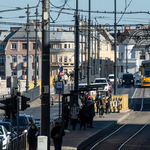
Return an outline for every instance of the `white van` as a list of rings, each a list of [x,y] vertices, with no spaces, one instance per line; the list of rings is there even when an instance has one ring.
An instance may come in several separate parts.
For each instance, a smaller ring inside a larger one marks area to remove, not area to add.
[[[113,83],[114,81],[114,74],[109,74],[108,79],[111,80],[109,81]]]

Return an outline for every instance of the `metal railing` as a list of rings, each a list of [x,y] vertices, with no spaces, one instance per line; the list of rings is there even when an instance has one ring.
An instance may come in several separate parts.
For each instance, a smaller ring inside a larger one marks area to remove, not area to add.
[[[30,102],[40,97],[40,86],[36,86],[38,87],[34,87],[34,88],[27,91],[28,92],[25,91],[20,94],[26,97],[30,98]]]

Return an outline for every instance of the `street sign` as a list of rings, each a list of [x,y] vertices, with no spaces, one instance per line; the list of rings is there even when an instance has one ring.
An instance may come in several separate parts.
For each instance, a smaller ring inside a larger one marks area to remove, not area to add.
[[[64,87],[63,81],[55,81],[55,88],[58,89],[63,89]]]
[[[60,76],[64,76],[64,73],[62,72],[60,72]]]
[[[60,70],[61,73],[63,71],[63,67],[61,66],[59,70]]]

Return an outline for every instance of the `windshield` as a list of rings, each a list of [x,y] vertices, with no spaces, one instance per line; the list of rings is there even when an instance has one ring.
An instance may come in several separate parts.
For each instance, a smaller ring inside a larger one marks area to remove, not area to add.
[[[28,125],[28,121],[27,121],[26,117],[19,117],[19,126],[24,126]],[[15,126],[17,126],[17,119],[13,119],[12,121],[12,125]],[[10,119],[6,119],[6,118],[3,120],[7,122],[10,121]]]
[[[2,123],[1,121],[0,125],[3,125],[9,132],[10,130],[10,125],[7,123]]]
[[[0,128],[0,135],[3,135],[3,131],[1,125]]]
[[[114,76],[109,76],[109,79],[114,79]]]
[[[148,67],[146,68],[144,68],[144,76],[146,77],[150,77],[150,68]]]
[[[97,79],[93,82],[96,83],[107,83],[105,79]]]
[[[127,75],[123,75],[123,79],[133,79],[133,75],[131,74],[125,74]]]
[[[30,123],[34,123],[32,117],[28,117]]]

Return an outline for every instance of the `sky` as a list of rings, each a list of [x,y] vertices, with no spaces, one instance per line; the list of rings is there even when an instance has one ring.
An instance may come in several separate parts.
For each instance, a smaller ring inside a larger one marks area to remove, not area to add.
[[[0,5],[0,30],[9,30],[11,25],[12,26],[17,27],[20,25],[13,25],[16,23],[26,23],[27,18],[26,17],[26,9],[13,11],[9,11],[12,9],[21,8],[25,8],[28,4],[29,6],[30,7],[37,6],[39,2],[38,10],[39,14],[38,20],[39,19],[41,19],[42,9],[42,0],[5,0],[1,0]],[[114,0],[91,0],[91,19],[95,25],[95,22],[106,25],[106,26],[115,24],[114,23]],[[71,10],[63,9],[60,14],[58,18],[57,17],[59,12],[61,8],[54,8],[53,4],[54,5],[58,7],[64,4],[65,0],[50,0],[50,8],[51,24],[54,25],[60,25],[60,27],[63,25],[74,25],[74,10],[76,7],[76,0],[68,0],[64,8],[70,8]],[[150,11],[150,0],[116,0],[116,8],[117,12],[146,12]],[[126,25],[133,24],[131,25],[146,24],[150,24],[150,15],[146,13],[136,13],[132,14],[117,14],[117,25]],[[88,18],[89,0],[78,0],[79,14],[84,16],[82,17],[85,18],[86,16],[88,20]],[[29,11],[30,11],[30,19],[35,19],[35,8],[31,8]],[[117,27],[118,29],[121,28],[123,31],[123,27]],[[88,11],[84,12],[80,10]],[[93,13],[97,11],[99,13]],[[105,12],[111,12],[109,13],[103,13]],[[111,25],[110,28],[114,28]],[[56,17],[58,19],[55,21]],[[1,24],[4,22],[6,24]],[[135,28],[134,26],[131,28]],[[6,12],[1,12],[4,11]],[[53,21],[54,23],[51,22]],[[9,24],[11,23],[12,25]]]

